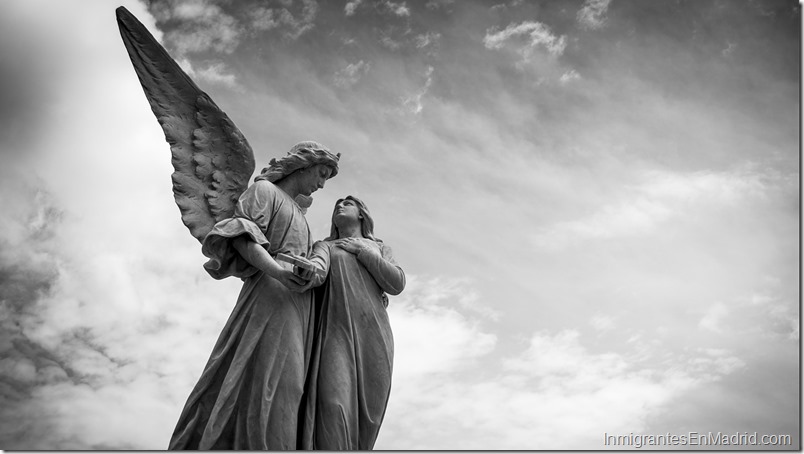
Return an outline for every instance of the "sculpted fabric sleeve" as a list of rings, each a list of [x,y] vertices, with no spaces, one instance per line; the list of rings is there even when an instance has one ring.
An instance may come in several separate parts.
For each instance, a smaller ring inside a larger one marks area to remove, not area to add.
[[[387,293],[393,295],[397,295],[402,292],[405,286],[405,278],[403,270],[395,262],[391,248],[384,244],[380,244],[381,251],[381,255],[365,250],[361,251],[358,255],[358,259],[370,273],[382,290]]]
[[[251,240],[267,249],[270,245],[265,233],[272,216],[277,189],[273,185],[259,184],[253,184],[243,194],[239,200],[233,217],[218,222],[204,240],[202,244],[202,253],[210,259],[204,266],[207,272],[215,279],[220,279],[231,276],[246,278],[259,271],[243,259],[233,246],[232,239],[246,234]]]
[[[329,271],[330,261],[330,252],[329,245],[323,241],[318,241],[313,246],[311,255],[308,259],[314,263],[316,267],[323,271],[323,273],[317,273],[313,276],[312,281],[313,282],[312,287],[317,287],[323,284]]]

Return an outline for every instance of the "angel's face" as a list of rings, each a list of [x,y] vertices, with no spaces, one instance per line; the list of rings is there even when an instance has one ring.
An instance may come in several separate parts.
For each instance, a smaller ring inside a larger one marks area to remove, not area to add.
[[[331,168],[323,164],[319,164],[307,169],[302,173],[301,182],[301,193],[308,196],[319,189],[324,188],[327,179],[331,176],[332,170]]]

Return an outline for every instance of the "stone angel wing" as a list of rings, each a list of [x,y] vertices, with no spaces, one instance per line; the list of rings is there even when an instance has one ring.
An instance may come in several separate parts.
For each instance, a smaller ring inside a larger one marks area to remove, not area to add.
[[[190,78],[169,55],[137,18],[122,6],[115,11],[122,38],[145,94],[170,146],[174,171],[172,175],[174,198],[181,212],[181,218],[193,236],[201,242],[217,221],[231,217],[239,197],[247,187],[255,168],[253,151],[244,136],[224,112]]]

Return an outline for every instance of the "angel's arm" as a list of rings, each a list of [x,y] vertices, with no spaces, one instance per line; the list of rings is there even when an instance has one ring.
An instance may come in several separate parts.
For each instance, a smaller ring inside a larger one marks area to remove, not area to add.
[[[309,281],[305,287],[307,289],[320,286],[325,282],[328,274],[330,263],[330,251],[329,244],[324,241],[318,241],[313,246],[312,251],[309,257],[295,257],[295,259],[305,262],[311,269],[297,267],[298,275]]]
[[[245,261],[269,276],[279,281],[291,290],[301,292],[306,290],[305,286],[308,282],[295,274],[279,265],[263,247],[252,240],[246,235],[242,235],[233,239],[232,245]]]

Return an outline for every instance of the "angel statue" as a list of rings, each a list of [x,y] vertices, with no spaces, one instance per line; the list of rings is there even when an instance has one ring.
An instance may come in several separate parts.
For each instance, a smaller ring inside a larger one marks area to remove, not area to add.
[[[248,181],[255,169],[253,153],[245,138],[224,112],[187,76],[140,22],[122,6],[116,10],[121,35],[145,94],[170,146],[175,171],[172,176],[174,197],[180,209],[182,221],[202,244],[202,253],[210,259],[203,267],[217,280],[233,275],[244,281],[238,300],[215,345],[209,359],[180,416],[168,449],[252,449],[267,450],[294,449],[299,445],[302,402],[316,323],[309,280],[277,262],[277,257],[300,257],[311,254],[312,241],[304,210],[311,202],[310,195],[338,173],[339,156],[315,141],[297,143],[283,159],[273,159],[249,187]]]

